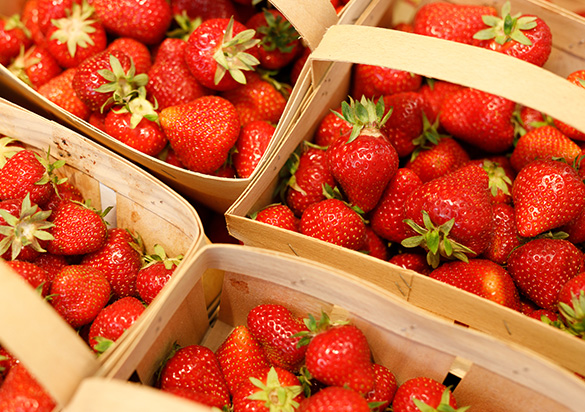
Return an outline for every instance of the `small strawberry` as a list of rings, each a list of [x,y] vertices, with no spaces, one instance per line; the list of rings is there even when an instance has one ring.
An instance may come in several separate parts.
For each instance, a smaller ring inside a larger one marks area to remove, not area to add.
[[[439,410],[466,411],[470,407],[457,408],[456,398],[447,387],[439,382],[433,379],[425,377],[415,377],[408,380],[399,386],[396,392],[392,406],[394,412],[416,412],[429,410]]]
[[[374,363],[373,368],[374,368],[375,378],[374,386],[373,390],[365,395],[365,398],[369,404],[376,402],[378,405],[371,409],[374,412],[383,412],[393,401],[398,386],[394,374],[386,367],[380,364]]]
[[[26,49],[31,46],[32,42],[30,30],[25,26],[18,14],[15,14],[9,17],[4,17],[0,18],[0,65],[8,66],[14,57],[15,58],[20,53],[21,49]]]
[[[132,59],[137,74],[143,73],[147,73],[150,69],[152,65],[152,58],[150,50],[143,42],[130,37],[117,37],[107,45],[106,49],[110,51],[116,49],[122,51]]]
[[[78,328],[91,323],[106,305],[110,298],[110,285],[102,272],[98,269],[92,267],[79,265],[69,265],[61,270],[57,276],[53,279],[50,292],[52,305],[63,318],[66,321],[74,328]]]
[[[334,410],[338,412],[367,412],[371,410],[366,399],[354,390],[348,388],[336,386],[330,386],[321,390],[315,394],[305,399],[300,405],[296,412],[324,412]]]
[[[353,68],[351,88],[350,95],[356,99],[360,100],[364,96],[369,99],[376,99],[401,92],[408,92],[418,90],[422,82],[422,76],[405,71],[380,66],[363,64],[355,64]]]
[[[559,292],[563,285],[572,278],[578,275],[584,269],[584,254],[577,247],[567,240],[547,238],[536,238],[524,244],[512,251],[507,262],[507,269],[521,292],[543,309],[555,310],[557,305]]]
[[[585,272],[582,272],[577,275],[565,283],[560,289],[558,297],[558,308],[564,324],[568,326],[567,331],[582,338],[585,336]]]
[[[142,265],[142,248],[139,241],[126,229],[118,228],[110,228],[107,232],[107,238],[102,247],[95,251],[85,254],[80,263],[83,265],[94,267],[102,271],[109,282],[111,286],[113,295],[116,297],[137,296],[136,283],[136,279],[139,271]]]
[[[409,269],[422,274],[427,275],[431,273],[432,269],[427,262],[425,254],[421,253],[411,252],[403,252],[395,255],[390,258],[388,262],[403,268]]]
[[[204,96],[189,103],[175,106],[168,107],[160,112],[159,121],[172,147],[183,164],[192,171],[208,174],[212,173],[225,163],[229,152],[237,140],[239,133],[240,126],[237,113],[234,106],[227,100],[218,96]]]
[[[232,156],[232,161],[237,173],[238,177],[242,178],[246,178],[250,177],[263,157],[276,129],[271,123],[262,120],[253,121],[243,125],[235,145],[235,150]]]
[[[577,217],[585,207],[585,184],[575,169],[564,162],[550,159],[533,160],[520,171],[513,182],[512,193],[516,215],[515,219],[519,234],[524,237],[532,237],[567,224]]]
[[[465,262],[459,261],[447,262],[431,272],[429,277],[440,281],[515,310],[519,310],[519,295],[513,280],[509,273],[502,267],[496,263],[489,260],[476,258]]]
[[[170,279],[183,258],[183,255],[178,255],[174,257],[168,257],[162,245],[156,244],[152,254],[143,255],[144,264],[139,271],[136,278],[136,288],[140,297],[146,304],[150,304]]]
[[[39,87],[38,90],[39,94],[69,113],[78,117],[83,120],[89,120],[90,114],[90,109],[77,95],[74,90],[72,84],[73,77],[75,76],[76,68],[72,68],[64,71],[51,79]]]
[[[31,47],[21,52],[11,63],[8,68],[15,76],[34,89],[37,90],[43,85],[62,72],[62,70],[57,61],[49,51],[44,46],[32,45]]]
[[[299,346],[300,337],[294,337],[297,333],[308,330],[302,319],[297,317],[287,308],[279,304],[262,304],[253,308],[247,315],[247,325],[251,333],[254,337],[263,347],[270,364],[293,372],[297,371],[303,362],[306,350],[306,346]]]
[[[49,274],[46,270],[35,264],[30,262],[13,260],[5,262],[5,263],[24,279],[34,288],[40,292],[41,296],[45,297],[49,294],[50,286]]]
[[[253,219],[267,224],[296,232],[299,232],[299,220],[288,206],[283,204],[271,204],[249,216]]]
[[[512,205],[505,203],[496,203],[493,205],[494,219],[494,234],[487,248],[481,256],[501,265],[505,264],[510,253],[521,244],[520,237],[517,230],[515,220],[515,211]]]
[[[103,353],[135,322],[144,311],[145,307],[137,298],[131,297],[124,297],[106,306],[99,312],[94,320],[91,324],[89,332],[89,345],[96,353]]]
[[[21,363],[11,368],[0,388],[0,410],[5,411],[23,411],[50,412],[54,410],[56,406],[56,402],[51,396],[39,383]]]

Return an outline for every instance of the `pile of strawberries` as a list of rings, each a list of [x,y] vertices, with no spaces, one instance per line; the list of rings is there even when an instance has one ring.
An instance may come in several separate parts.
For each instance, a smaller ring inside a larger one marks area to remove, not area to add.
[[[368,341],[361,329],[347,321],[333,321],[323,312],[318,320],[311,315],[304,319],[296,316],[285,306],[278,304],[262,304],[253,308],[247,315],[246,325],[237,325],[215,352],[203,345],[191,345],[174,349],[162,367],[158,384],[161,390],[223,410],[242,411],[350,411],[354,412],[383,411],[391,406],[394,412],[437,410],[464,411],[467,407],[457,409],[456,399],[450,389],[436,380],[424,376],[411,377],[399,386],[393,372],[383,365],[373,361]]]
[[[304,142],[290,158],[281,175],[285,175],[273,204],[253,214],[252,218],[379,258],[435,278],[541,320],[543,314],[558,326],[583,338],[585,301],[585,189],[583,164],[585,134],[558,120],[504,98],[475,89],[388,68],[357,64],[353,68],[350,97],[321,120],[310,143]],[[546,23],[536,16],[512,14],[507,2],[500,13],[492,7],[434,2],[420,8],[411,23],[400,24],[398,29],[486,48],[542,66],[551,54],[551,33]],[[585,87],[585,69],[567,76],[576,87]]]
[[[154,253],[148,255],[139,235],[126,228],[108,227],[104,219],[110,208],[101,212],[91,207],[90,199],[85,199],[79,189],[67,179],[59,176],[59,169],[66,164],[63,160],[52,162],[48,152],[42,153],[7,137],[1,137],[0,142],[0,259],[39,292],[39,299],[46,299],[65,321],[72,326],[97,354],[102,353],[132,325],[172,276],[182,257],[167,257],[161,245],[154,245]],[[0,347],[0,411],[19,410],[31,402],[38,402],[44,406],[34,410],[50,412],[55,404],[18,360],[4,349]]]
[[[0,19],[0,62],[44,97],[132,148],[176,166],[197,172],[225,177],[249,177],[265,151],[285,106],[290,87],[296,80],[308,53],[295,30],[280,12],[255,0],[199,0],[195,1],[169,0],[27,0],[21,14]],[[344,3],[335,0],[334,5],[341,8]]]

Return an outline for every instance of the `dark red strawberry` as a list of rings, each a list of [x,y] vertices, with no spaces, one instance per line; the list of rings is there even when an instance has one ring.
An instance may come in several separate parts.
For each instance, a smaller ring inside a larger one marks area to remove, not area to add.
[[[226,18],[228,19],[232,16],[236,15],[236,9],[233,1],[229,0],[171,0],[171,6],[173,15],[181,15],[184,11],[190,18],[195,18],[199,17],[203,20],[206,20],[214,18]]]
[[[314,136],[314,143],[318,146],[323,147],[327,147],[336,140],[342,136],[349,134],[354,126],[341,116],[341,106],[338,109],[329,111],[320,121]]]
[[[232,156],[232,161],[237,173],[238,177],[243,178],[249,178],[257,167],[265,153],[270,143],[276,128],[269,122],[262,120],[253,121],[243,125],[235,145],[235,150]]]
[[[46,210],[55,210],[59,207],[62,202],[71,201],[83,202],[84,200],[83,196],[79,188],[75,185],[69,180],[67,180],[56,186],[55,190],[50,198],[43,208]]]
[[[470,162],[481,167],[488,173],[489,179],[489,186],[493,202],[511,203],[511,187],[516,174],[510,163],[509,158],[503,155],[501,156],[494,156],[471,160]]]
[[[433,80],[422,85],[418,91],[422,95],[425,102],[425,112],[430,124],[434,124],[438,117],[439,118],[442,105],[447,96],[464,88],[461,85],[445,81],[437,80]]]
[[[401,158],[411,154],[416,147],[414,142],[423,132],[424,99],[421,93],[413,92],[400,92],[389,96],[384,96],[384,102],[386,110],[391,110],[392,113],[381,129],[382,133],[386,136]]]
[[[56,275],[66,266],[69,264],[66,259],[64,255],[56,255],[46,252],[38,255],[32,262],[38,266],[46,270],[48,276],[48,280],[50,284]]]
[[[363,243],[362,251],[368,255],[385,261],[388,259],[388,242],[376,234],[370,226],[366,225],[364,244]]]

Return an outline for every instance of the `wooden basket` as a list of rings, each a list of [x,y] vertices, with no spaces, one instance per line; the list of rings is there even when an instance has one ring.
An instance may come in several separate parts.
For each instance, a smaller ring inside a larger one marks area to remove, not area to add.
[[[126,345],[125,358],[118,363],[118,377],[123,378],[133,371],[127,364],[137,364],[135,358],[142,360],[137,371],[142,383],[150,384],[161,361],[174,342],[184,345],[201,344],[215,350],[235,325],[245,324],[247,312],[258,304],[281,303],[298,315],[319,314],[322,309],[333,317],[346,316],[366,333],[374,360],[388,367],[395,374],[399,384],[412,377],[423,375],[442,381],[450,374],[461,379],[454,391],[459,405],[472,405],[472,410],[487,412],[517,411],[518,405],[529,411],[575,411],[580,409],[585,401],[585,383],[573,374],[540,356],[523,348],[448,322],[404,302],[388,291],[360,278],[308,260],[276,252],[237,245],[211,245],[203,248],[192,262],[189,272],[177,282],[148,318],[142,318],[141,336]],[[134,384],[111,381],[98,374],[82,384],[66,411],[73,412],[106,410],[121,411],[155,411],[155,406],[148,407],[140,397],[144,396],[161,410],[171,410],[171,397],[150,388],[140,388]],[[219,313],[213,327],[209,327],[204,313],[200,311],[180,312],[180,306],[189,306],[191,289],[200,282],[201,274],[210,268],[225,270],[225,278]],[[115,388],[115,395],[104,395],[106,388]]]
[[[111,227],[131,228],[141,235],[148,253],[152,253],[155,244],[161,244],[169,256],[183,255],[187,263],[207,241],[197,212],[186,200],[151,175],[117,155],[62,126],[0,99],[0,134],[16,138],[30,147],[43,151],[49,150],[53,159],[65,159],[66,165],[58,170],[79,188],[85,199],[90,199],[93,206],[99,209],[114,206],[106,217]],[[132,327],[107,351],[98,358],[69,325],[65,323],[49,304],[39,298],[37,294],[4,264],[0,268],[0,345],[4,346],[24,363],[62,406],[67,402],[81,378],[88,376],[107,364],[107,360],[117,352],[119,343],[134,332]],[[219,293],[215,271],[205,275],[206,295],[202,292],[204,304],[217,297]],[[178,267],[170,283],[182,276],[188,268],[188,263]]]
[[[461,84],[503,96],[541,111],[585,131],[585,91],[571,84],[563,77],[550,71],[492,51],[448,41],[386,29],[355,25],[344,27],[331,27],[311,56],[313,74],[318,83],[305,100],[281,145],[254,182],[225,214],[229,233],[247,245],[281,251],[324,263],[349,272],[378,285],[416,306],[510,342],[518,343],[551,359],[570,370],[585,374],[585,342],[556,329],[509,309],[414,272],[348,249],[252,220],[247,216],[272,202],[280,171],[291,154],[303,140],[311,140],[318,123],[329,110],[338,107],[348,94],[352,63],[379,64]],[[363,43],[380,45],[377,49],[363,47]]]

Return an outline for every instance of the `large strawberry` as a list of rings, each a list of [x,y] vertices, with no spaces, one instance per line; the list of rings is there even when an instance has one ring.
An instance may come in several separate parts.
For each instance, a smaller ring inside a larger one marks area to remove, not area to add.
[[[405,71],[380,66],[363,64],[355,64],[353,69],[350,95],[359,100],[364,96],[369,99],[377,99],[381,97],[401,92],[416,91],[420,86],[423,78],[419,75]]]
[[[444,385],[433,379],[425,377],[415,377],[408,380],[401,384],[396,392],[392,405],[393,412],[416,412],[428,410],[436,410],[465,411],[469,407],[465,407],[457,409],[457,403],[455,398],[451,391]]]
[[[31,375],[24,365],[20,363],[11,368],[0,388],[0,410],[5,411],[23,411],[50,412],[54,410],[56,406],[56,402],[51,396],[40,384],[33,375]]]
[[[211,174],[222,166],[226,160],[229,152],[237,140],[239,133],[240,125],[235,107],[227,100],[218,96],[203,96],[189,103],[170,107],[162,110],[159,117],[161,125],[172,147],[183,164],[192,171]]]
[[[345,387],[334,386],[330,386],[323,389],[311,396],[305,399],[300,405],[296,412],[323,412],[335,410],[337,412],[367,412],[371,411],[367,401],[360,394],[355,391]]]
[[[467,260],[467,256],[476,256],[482,253],[488,246],[493,233],[493,209],[489,187],[489,179],[487,173],[479,166],[471,164],[462,167],[446,175],[432,180],[424,184],[415,190],[405,203],[405,215],[416,236],[405,239],[401,244],[407,247],[423,246],[428,252],[427,258],[432,267],[437,267],[441,257]]]
[[[327,152],[329,170],[352,205],[359,207],[362,211],[367,213],[376,206],[387,184],[398,168],[398,155],[396,150],[382,133],[381,129],[392,112],[385,113],[383,98],[376,103],[364,98],[359,102],[352,99],[349,105],[345,100],[342,104],[342,116],[353,125],[351,134],[335,141],[328,147]]]
[[[550,230],[564,225],[570,222],[580,214],[585,207],[585,183],[573,167],[561,161],[550,159],[542,159],[531,162],[520,171],[513,182],[512,193],[516,215],[515,219],[519,234],[524,237],[533,237]]]
[[[509,273],[501,266],[496,263],[486,259],[470,259],[469,262],[455,261],[445,263],[433,271],[429,276],[434,279],[441,281],[479,296],[515,310],[519,310],[519,295],[513,280]]]
[[[528,242],[517,248],[510,255],[507,262],[507,269],[514,280],[519,290],[532,301],[544,309],[555,310],[557,305],[559,292],[563,285],[572,278],[578,275],[584,269],[584,257],[583,252],[570,242],[564,239],[538,238]]]

